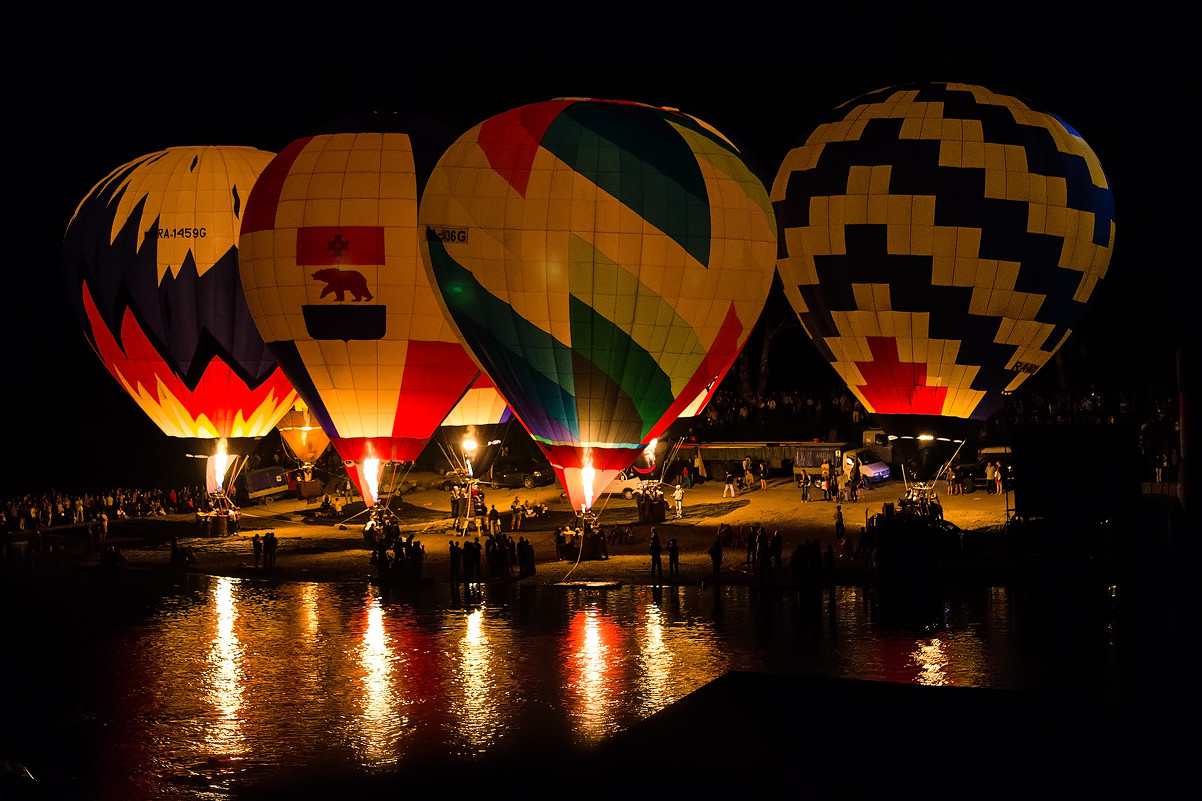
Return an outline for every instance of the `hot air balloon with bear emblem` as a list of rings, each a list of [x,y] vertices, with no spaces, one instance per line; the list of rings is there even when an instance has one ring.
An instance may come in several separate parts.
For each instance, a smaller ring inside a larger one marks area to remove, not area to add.
[[[441,303],[471,351],[554,467],[574,508],[589,509],[595,497],[732,364],[762,310],[773,277],[774,220],[765,190],[728,139],[698,118],[670,109],[617,101],[562,99],[519,107],[486,120],[460,137],[438,161],[421,200],[422,252]]]
[[[934,83],[895,86],[865,95],[840,106],[786,157],[771,190],[779,228],[778,266],[787,295],[809,336],[867,410],[876,415],[888,433],[926,438],[980,424],[999,408],[1003,397],[1046,363],[1066,339],[1108,266],[1115,239],[1114,199],[1099,160],[1079,134],[1056,116],[1033,108],[1022,100],[973,85]]]
[[[249,199],[241,237],[243,285],[255,324],[344,462],[367,504],[374,504],[381,492],[380,477],[387,462],[412,462],[479,373],[437,304],[418,252],[418,186],[412,141],[407,133],[355,130],[304,137],[290,144],[265,170]]]

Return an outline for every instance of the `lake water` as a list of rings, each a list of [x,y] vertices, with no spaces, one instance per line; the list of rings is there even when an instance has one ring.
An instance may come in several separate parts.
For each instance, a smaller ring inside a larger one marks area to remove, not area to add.
[[[161,576],[159,587],[133,580],[90,588],[7,587],[3,601],[9,629],[4,678],[9,696],[0,759],[19,759],[54,795],[107,799],[217,798],[301,768],[371,774],[429,756],[470,758],[565,741],[587,746],[631,726],[732,669],[905,683],[1050,691],[1126,703],[1144,680],[1144,659],[1169,659],[1151,647],[1137,659],[1124,654],[1123,620],[1110,587],[1050,596],[996,587],[939,590],[922,599],[884,597],[879,589],[851,587],[760,594],[744,586],[713,589],[628,586],[609,590],[515,585],[488,587],[464,597],[444,585],[424,588],[422,596],[389,598],[364,584],[270,583],[226,578]]]

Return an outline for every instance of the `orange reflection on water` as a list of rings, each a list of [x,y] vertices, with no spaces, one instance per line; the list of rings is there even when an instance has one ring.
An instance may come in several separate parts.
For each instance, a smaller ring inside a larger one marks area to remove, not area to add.
[[[571,691],[570,706],[577,733],[585,741],[597,741],[615,732],[618,728],[615,713],[618,707],[617,701],[622,693],[621,656],[621,631],[613,621],[601,615],[594,606],[574,615],[570,627],[570,645],[568,681]]]
[[[229,578],[217,577],[212,584],[212,605],[216,618],[216,625],[202,678],[208,700],[216,715],[203,732],[205,748],[212,754],[228,754],[240,750],[242,738],[242,715],[244,678],[242,650],[236,629],[238,610],[234,594],[235,582]]]
[[[941,686],[949,684],[946,668],[948,663],[948,658],[944,648],[944,641],[938,637],[927,640],[921,640],[916,643],[916,647],[911,653],[911,659],[918,669],[915,679],[916,684],[932,686]]]
[[[663,612],[656,604],[647,604],[644,609],[644,621],[640,649],[641,672],[639,678],[639,688],[645,714],[652,714],[672,702],[676,697],[673,691],[674,654],[665,641],[665,617]]]
[[[398,713],[397,699],[393,689],[394,673],[390,639],[385,629],[384,612],[377,598],[369,594],[366,599],[365,618],[358,654],[361,672],[362,697],[358,714],[359,734],[356,748],[363,763],[369,766],[378,766],[395,762],[400,731],[405,721]]]
[[[301,589],[300,596],[300,612],[299,619],[302,635],[307,642],[318,634],[318,584],[310,582],[299,585]]]
[[[493,667],[494,651],[484,624],[484,610],[476,609],[467,615],[464,633],[458,644],[458,691],[453,695],[452,708],[459,721],[459,731],[474,751],[483,752],[494,740],[498,731],[503,724],[499,714],[497,681]]]

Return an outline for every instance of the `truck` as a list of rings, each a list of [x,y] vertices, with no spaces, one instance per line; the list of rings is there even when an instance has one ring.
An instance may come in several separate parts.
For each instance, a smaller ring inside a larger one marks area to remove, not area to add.
[[[834,474],[841,471],[843,452],[857,448],[854,443],[840,442],[784,441],[780,442],[731,442],[685,443],[682,452],[693,451],[703,459],[710,478],[721,479],[726,470],[739,474],[743,460],[749,456],[755,464],[766,463],[772,472],[792,472],[795,478],[804,471],[814,475],[820,474],[822,462],[826,458]]]
[[[289,492],[289,484],[286,470],[281,467],[270,467],[248,471],[244,475],[244,483],[247,499],[268,502],[275,496]]]

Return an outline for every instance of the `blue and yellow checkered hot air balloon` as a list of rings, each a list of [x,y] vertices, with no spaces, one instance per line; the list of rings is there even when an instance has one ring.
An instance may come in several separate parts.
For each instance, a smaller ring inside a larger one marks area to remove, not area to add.
[[[554,466],[575,508],[591,507],[593,498],[687,407],[730,367],[761,311],[772,281],[775,226],[766,192],[729,140],[700,120],[674,110],[616,101],[562,99],[520,107],[489,119],[462,135],[440,159],[423,194],[419,221],[424,230],[423,255],[439,298],[467,345]]]
[[[882,415],[884,428],[912,434],[986,419],[998,409],[1003,397],[1046,363],[1066,339],[1108,266],[1114,242],[1114,199],[1098,158],[1076,131],[1052,114],[1035,110],[1022,100],[973,85],[936,83],[895,86],[865,95],[839,107],[787,156],[771,189],[779,230],[778,264],[785,291],[810,337],[868,411]]]

